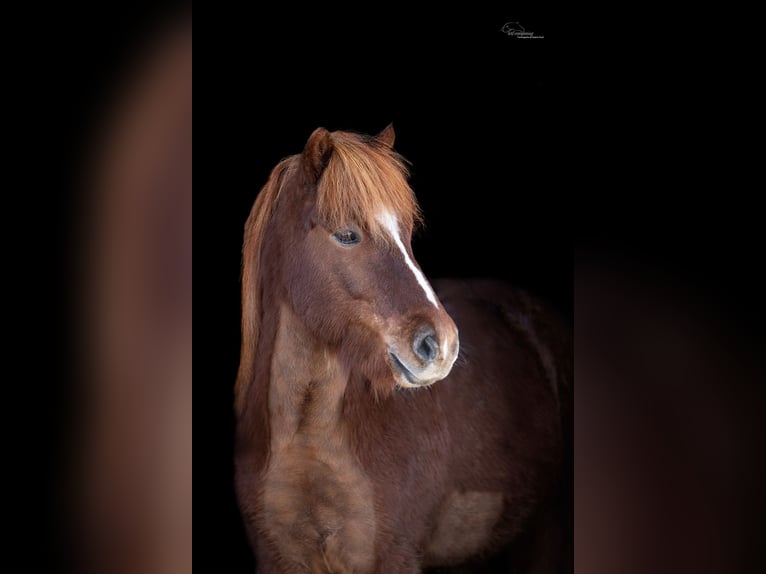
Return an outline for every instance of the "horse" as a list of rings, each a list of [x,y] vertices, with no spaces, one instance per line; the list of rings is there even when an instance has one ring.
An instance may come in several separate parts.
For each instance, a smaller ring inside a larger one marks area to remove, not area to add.
[[[411,573],[502,564],[517,571],[561,571],[565,521],[555,502],[564,483],[567,422],[571,404],[572,341],[568,326],[540,301],[504,283],[490,280],[441,280],[430,283],[415,260],[410,244],[413,231],[423,220],[408,178],[407,162],[395,150],[392,125],[375,136],[317,128],[300,153],[279,162],[255,200],[245,226],[242,275],[242,335],[240,364],[234,391],[236,424],[235,483],[238,503],[259,573]]]

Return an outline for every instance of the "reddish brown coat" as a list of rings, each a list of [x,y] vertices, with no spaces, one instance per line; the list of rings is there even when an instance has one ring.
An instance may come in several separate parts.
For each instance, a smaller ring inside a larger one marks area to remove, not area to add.
[[[237,488],[241,509],[261,572],[419,572],[427,566],[451,566],[507,549],[536,529],[562,479],[563,426],[571,411],[571,337],[542,305],[520,292],[497,282],[443,281],[434,285],[440,301],[432,305],[407,260],[412,258],[409,238],[419,215],[401,158],[392,150],[393,130],[389,128],[375,138],[320,129],[311,136],[302,154],[281,161],[258,197],[246,227],[243,266],[243,337],[240,370],[236,387],[237,433]],[[560,543],[546,524],[542,543],[526,542],[550,568],[559,568]],[[433,356],[424,358],[413,343],[425,328],[434,336]],[[354,247],[338,245],[332,234],[340,228],[352,228],[362,241]],[[387,234],[378,214],[391,213],[401,233],[402,249]],[[513,559],[532,568],[533,556]],[[453,367],[457,345],[459,327],[460,355]]]

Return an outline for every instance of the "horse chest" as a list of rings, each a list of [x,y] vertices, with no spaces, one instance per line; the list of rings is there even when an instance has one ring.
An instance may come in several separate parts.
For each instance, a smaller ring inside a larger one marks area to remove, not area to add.
[[[263,484],[262,517],[267,533],[283,559],[294,562],[312,572],[369,572],[373,565],[375,530],[375,518],[370,484],[356,464],[342,440],[297,436],[289,447],[273,453]]]
[[[336,358],[314,347],[304,328],[289,309],[282,307],[272,359],[269,404],[271,434],[269,463],[262,484],[261,525],[271,543],[283,560],[309,572],[369,572],[374,566],[375,518],[372,487],[350,448],[341,414],[341,405],[347,377]]]

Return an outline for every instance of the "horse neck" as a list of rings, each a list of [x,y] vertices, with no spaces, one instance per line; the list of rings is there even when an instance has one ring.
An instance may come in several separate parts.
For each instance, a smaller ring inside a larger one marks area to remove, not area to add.
[[[326,440],[332,437],[342,437],[342,403],[349,377],[336,354],[310,334],[300,319],[285,303],[278,307],[278,316],[270,369],[268,403],[272,448],[279,450],[299,437],[303,440]]]

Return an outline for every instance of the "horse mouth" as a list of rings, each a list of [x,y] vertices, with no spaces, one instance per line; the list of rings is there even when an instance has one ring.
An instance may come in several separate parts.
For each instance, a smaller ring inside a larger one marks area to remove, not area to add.
[[[409,384],[404,386],[418,386],[418,387],[427,385],[429,383],[419,380],[393,352],[388,352],[391,359],[391,363],[394,368],[404,379]]]

